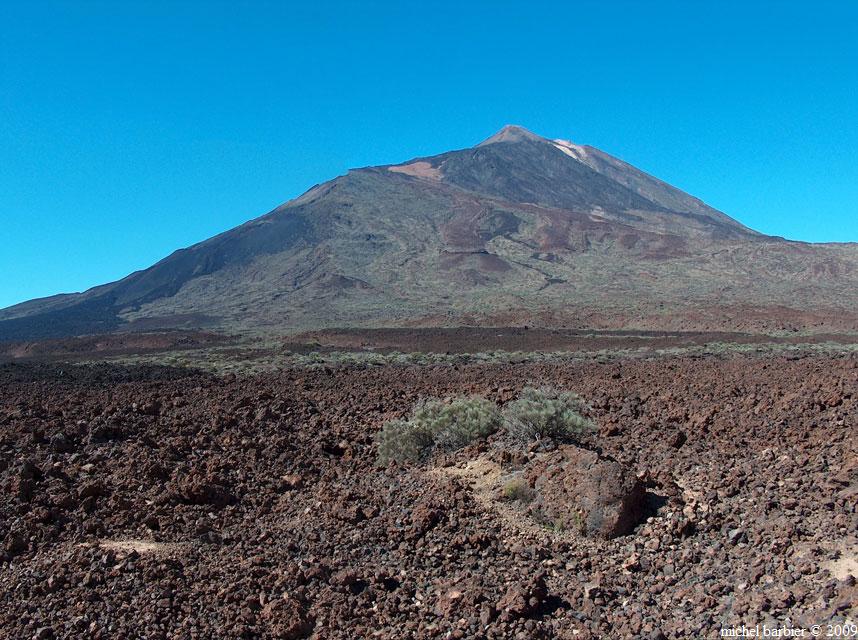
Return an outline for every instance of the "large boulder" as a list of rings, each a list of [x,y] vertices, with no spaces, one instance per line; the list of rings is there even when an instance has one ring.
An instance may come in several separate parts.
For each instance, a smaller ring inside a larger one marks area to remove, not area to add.
[[[533,506],[549,523],[567,530],[577,530],[587,535],[608,539],[629,533],[640,521],[644,514],[645,500],[644,486],[629,468],[613,460],[602,458],[595,452],[573,446],[565,446],[539,459],[527,473],[527,481],[533,489],[536,497]]]

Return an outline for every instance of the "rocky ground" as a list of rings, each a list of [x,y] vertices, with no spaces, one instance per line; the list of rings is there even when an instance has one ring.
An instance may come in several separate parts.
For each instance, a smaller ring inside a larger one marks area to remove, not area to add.
[[[225,377],[157,367],[81,366],[14,364],[0,366],[0,636],[12,638],[716,638],[721,626],[762,623],[804,625],[855,618],[858,542],[858,357],[737,356],[594,363],[295,369],[252,377]],[[405,415],[419,397],[479,393],[503,405],[528,381],[551,383],[580,392],[597,427],[578,448],[548,442],[517,449],[499,435],[418,467],[377,468],[373,436],[385,420]],[[596,462],[618,468],[615,489],[640,481],[643,505],[625,536],[583,523],[580,529],[535,517],[533,507],[502,499],[507,478],[523,477],[543,492],[533,504],[555,512],[579,485],[568,480],[576,472],[597,488],[605,483],[588,475]],[[567,474],[549,473],[562,464]]]
[[[470,353],[500,350],[521,352],[554,351],[579,352],[616,351],[634,349],[674,349],[719,344],[744,345],[803,345],[827,343],[846,345],[858,344],[858,335],[783,331],[780,335],[763,335],[754,333],[687,331],[601,331],[585,329],[554,329],[535,327],[498,327],[398,328],[368,329],[327,329],[297,334],[284,339],[285,345],[295,352],[335,350],[357,351],[362,350],[437,353]]]

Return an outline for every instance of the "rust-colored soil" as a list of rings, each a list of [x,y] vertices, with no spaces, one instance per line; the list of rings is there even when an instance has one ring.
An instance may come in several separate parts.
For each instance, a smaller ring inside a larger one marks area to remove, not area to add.
[[[775,336],[736,332],[640,331],[605,331],[516,327],[457,327],[453,328],[435,328],[333,329],[302,333],[285,339],[288,347],[296,351],[307,350],[308,346],[325,349],[356,350],[372,349],[382,351],[453,353],[472,353],[498,350],[531,352],[540,351],[587,351],[641,349],[661,349],[718,343],[747,344],[767,343],[776,344],[815,344],[829,342],[844,344],[858,343],[858,334],[824,334],[802,335],[798,334]]]

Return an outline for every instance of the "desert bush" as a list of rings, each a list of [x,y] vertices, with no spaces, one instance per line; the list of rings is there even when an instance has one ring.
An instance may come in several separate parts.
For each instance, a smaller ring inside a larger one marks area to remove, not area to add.
[[[379,464],[386,465],[393,461],[402,462],[416,462],[426,459],[434,449],[452,451],[463,447],[475,440],[486,437],[497,430],[501,423],[500,412],[495,404],[479,396],[455,398],[447,402],[436,399],[423,399],[416,404],[407,420],[394,420],[385,424],[377,437]]]
[[[436,447],[448,451],[459,449],[478,439],[484,438],[497,430],[501,423],[500,413],[495,403],[478,396],[455,398],[447,404],[435,398],[418,402],[412,413],[411,421],[434,434]]]
[[[506,501],[525,503],[532,501],[534,497],[533,491],[526,481],[521,478],[514,478],[505,484],[503,488],[503,496]]]
[[[393,461],[401,462],[416,462],[423,458],[434,445],[434,438],[432,434],[407,420],[393,420],[386,423],[376,438],[378,446],[378,457],[380,465],[386,465]]]
[[[521,441],[529,441],[547,438],[577,440],[587,431],[592,428],[592,423],[580,414],[583,404],[576,394],[551,387],[525,387],[517,399],[504,406],[503,416],[505,429],[511,436]]]

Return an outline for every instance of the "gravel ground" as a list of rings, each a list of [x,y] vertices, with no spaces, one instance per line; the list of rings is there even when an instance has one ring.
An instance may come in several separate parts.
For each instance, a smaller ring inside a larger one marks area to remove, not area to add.
[[[252,377],[223,377],[156,367],[9,365],[0,368],[0,636],[11,638],[717,638],[720,628],[756,624],[805,626],[855,618],[858,545],[858,361],[857,357],[734,356],[597,363],[298,369]],[[528,381],[553,383],[580,393],[597,428],[582,444],[586,454],[549,442],[517,449],[500,434],[417,467],[378,468],[373,437],[385,420],[404,415],[419,397],[479,393],[503,405]],[[608,538],[547,526],[527,508],[503,501],[497,489],[506,477],[533,474],[566,454],[616,463],[644,485],[646,504],[630,533]]]

